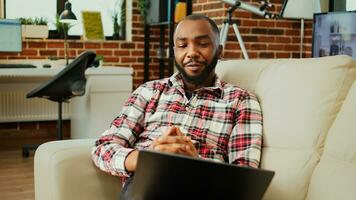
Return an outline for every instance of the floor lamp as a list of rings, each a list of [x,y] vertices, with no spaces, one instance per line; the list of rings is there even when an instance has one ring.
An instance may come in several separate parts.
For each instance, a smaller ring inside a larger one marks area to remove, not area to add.
[[[300,29],[300,58],[304,57],[303,56],[303,50],[304,30],[304,20],[307,19],[313,19],[313,14],[317,12],[320,12],[320,0],[285,0],[283,4],[280,16],[283,18],[294,19],[300,19],[301,24]]]
[[[70,24],[74,23],[77,19],[75,15],[72,11],[72,6],[70,2],[68,1],[66,1],[65,4],[65,8],[61,14],[60,14],[59,18],[59,22],[62,23],[63,23],[64,39],[64,51],[66,63],[66,67],[67,66],[69,62],[68,55],[68,48],[67,35],[67,31],[69,30],[66,30],[64,24]]]

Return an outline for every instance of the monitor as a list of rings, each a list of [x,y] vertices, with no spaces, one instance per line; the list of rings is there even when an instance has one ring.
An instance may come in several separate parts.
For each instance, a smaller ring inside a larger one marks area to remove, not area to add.
[[[313,37],[312,45],[313,57],[318,57],[338,55],[348,55],[356,59],[356,11],[349,11],[347,12],[340,12],[322,13],[314,14]]]
[[[22,50],[22,41],[21,24],[19,20],[9,19],[0,19],[0,52],[21,52]]]

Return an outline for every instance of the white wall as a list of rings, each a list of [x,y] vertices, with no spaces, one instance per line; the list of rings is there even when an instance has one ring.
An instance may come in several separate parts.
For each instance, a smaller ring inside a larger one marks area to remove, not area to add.
[[[346,5],[346,10],[351,11],[352,11],[356,10],[356,1],[354,0],[347,0]]]

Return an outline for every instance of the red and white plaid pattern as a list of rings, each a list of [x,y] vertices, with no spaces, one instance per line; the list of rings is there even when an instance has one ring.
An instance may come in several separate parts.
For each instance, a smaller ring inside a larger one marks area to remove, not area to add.
[[[262,137],[262,117],[259,103],[254,95],[247,91],[235,86],[222,82],[217,78],[213,87],[202,88],[194,92],[190,101],[185,97],[184,86],[180,73],[176,73],[172,77],[160,80],[148,82],[136,89],[125,104],[121,113],[112,123],[111,127],[103,133],[101,138],[97,140],[92,152],[92,158],[97,166],[102,170],[123,177],[129,176],[124,167],[124,161],[129,152],[135,149],[146,149],[154,139],[160,136],[171,126],[181,127],[182,131],[198,142],[196,146],[201,158],[221,162],[225,162],[243,166],[258,167],[260,158]]]

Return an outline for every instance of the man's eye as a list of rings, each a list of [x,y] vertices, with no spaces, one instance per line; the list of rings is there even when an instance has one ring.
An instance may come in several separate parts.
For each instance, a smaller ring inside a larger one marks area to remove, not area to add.
[[[205,47],[209,45],[208,43],[199,43],[200,46]]]
[[[184,44],[178,44],[177,47],[180,48],[184,48],[188,45]]]

